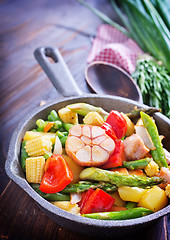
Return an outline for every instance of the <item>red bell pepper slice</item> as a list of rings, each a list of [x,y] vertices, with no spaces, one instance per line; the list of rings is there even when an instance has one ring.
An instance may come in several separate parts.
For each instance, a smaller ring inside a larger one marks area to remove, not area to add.
[[[92,213],[101,212],[110,211],[115,201],[115,199],[108,194],[102,190],[98,188],[90,195],[90,196],[86,202],[85,202],[83,207],[80,209],[80,213],[83,214]],[[88,195],[88,192],[87,193]]]
[[[103,129],[104,129],[107,135],[114,140],[118,139],[117,138],[115,133],[111,125],[105,122],[101,127]]]
[[[80,208],[80,213],[82,208],[83,209],[84,206],[88,199],[93,193],[95,190],[94,190],[90,188],[88,191],[82,193],[81,196],[82,196],[81,200],[78,204]]]
[[[125,119],[121,114],[121,113],[115,110],[112,110],[109,114],[109,115],[106,120],[106,123],[110,124],[113,129],[113,130],[115,133],[117,138],[120,139],[125,136],[127,129],[127,123]]]
[[[102,166],[101,167],[101,168],[106,169],[113,168],[115,167],[122,166],[123,161],[126,161],[125,153],[124,152],[124,148],[123,141],[119,140],[115,141],[115,148],[113,153],[109,158],[107,162]]]
[[[52,155],[50,159],[48,161],[48,167],[46,171],[43,176],[40,186],[40,190],[45,193],[55,193],[60,191],[64,189],[73,179],[73,174],[69,167],[62,156],[60,155]]]

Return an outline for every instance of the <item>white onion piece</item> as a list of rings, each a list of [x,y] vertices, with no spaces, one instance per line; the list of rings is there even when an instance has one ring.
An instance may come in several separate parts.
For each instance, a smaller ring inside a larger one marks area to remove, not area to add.
[[[81,201],[82,196],[81,193],[74,193],[76,192],[70,194],[70,202],[71,204],[75,204]]]
[[[141,118],[137,121],[136,126],[143,126],[143,122]]]
[[[62,145],[60,140],[58,136],[56,136],[55,140],[54,151],[53,149],[53,154],[62,154]]]
[[[170,152],[164,148],[163,149],[165,153],[165,156],[167,160],[168,166],[170,163]]]
[[[147,130],[144,126],[140,125],[136,125],[135,127],[136,133],[140,136],[144,143],[146,147],[150,149],[151,150],[155,150],[156,148],[153,143],[151,138]]]

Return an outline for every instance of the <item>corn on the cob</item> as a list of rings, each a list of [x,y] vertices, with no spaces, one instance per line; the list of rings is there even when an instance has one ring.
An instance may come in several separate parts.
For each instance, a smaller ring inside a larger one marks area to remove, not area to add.
[[[26,159],[26,178],[29,183],[40,183],[43,175],[44,169],[45,159],[42,155],[41,157],[35,157],[31,158],[31,157]]]
[[[67,108],[63,108],[59,110],[58,113],[61,120],[65,123],[79,124],[78,123],[78,117],[77,113],[71,111],[71,110]]]
[[[52,143],[49,138],[48,138],[44,136],[40,136],[40,137],[35,138],[31,140],[26,141],[26,143],[25,147],[26,151],[30,157],[35,156],[33,157],[38,156],[44,155],[46,152],[50,152],[52,148]]]
[[[56,137],[55,133],[46,132],[48,133],[42,132],[27,131],[26,132],[24,136],[24,140],[23,138],[24,142],[26,140],[30,140],[41,136],[45,136],[51,140],[52,144],[56,143],[55,142],[55,137]]]
[[[104,122],[104,120],[101,115],[97,112],[90,112],[84,117],[83,122],[86,124],[91,125],[102,126],[102,125]]]

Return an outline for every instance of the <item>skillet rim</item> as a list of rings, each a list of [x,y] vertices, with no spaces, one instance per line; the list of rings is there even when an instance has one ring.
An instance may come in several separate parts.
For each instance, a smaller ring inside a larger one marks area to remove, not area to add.
[[[121,97],[105,95],[99,95],[90,93],[83,96],[79,96],[64,98],[60,98],[59,100],[51,101],[44,105],[36,108],[26,115],[23,120],[19,123],[12,136],[10,143],[6,161],[5,165],[5,169],[8,176],[18,185],[40,206],[51,214],[55,214],[56,216],[60,217],[65,220],[74,222],[76,225],[76,223],[88,225],[89,227],[110,228],[120,227],[120,228],[140,225],[142,224],[151,222],[170,213],[170,205],[167,206],[159,211],[143,217],[133,219],[125,220],[101,220],[86,218],[70,213],[55,206],[46,200],[41,197],[38,193],[36,193],[26,180],[24,176],[17,176],[17,172],[14,171],[15,169],[12,170],[12,165],[16,160],[18,164],[18,171],[22,171],[20,166],[19,159],[19,155],[17,145],[18,147],[18,140],[23,129],[27,123],[31,121],[34,116],[39,113],[46,110],[52,106],[57,104],[66,102],[66,101],[82,99],[89,98],[106,98],[112,100],[117,100],[123,102],[129,103],[135,105],[139,107],[143,107],[148,108],[148,105],[141,104],[132,100]],[[156,115],[164,121],[168,123],[170,120],[161,113],[156,113]]]

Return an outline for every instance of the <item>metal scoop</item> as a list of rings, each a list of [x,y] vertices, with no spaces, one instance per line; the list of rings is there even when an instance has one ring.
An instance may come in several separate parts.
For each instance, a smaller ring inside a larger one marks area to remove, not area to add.
[[[103,62],[99,61],[97,61],[88,65],[85,71],[85,77],[87,82],[94,92],[98,93],[99,94],[105,94],[118,96],[131,99],[140,103],[143,103],[142,96],[139,88],[137,85],[128,73],[121,68],[113,64]]]

